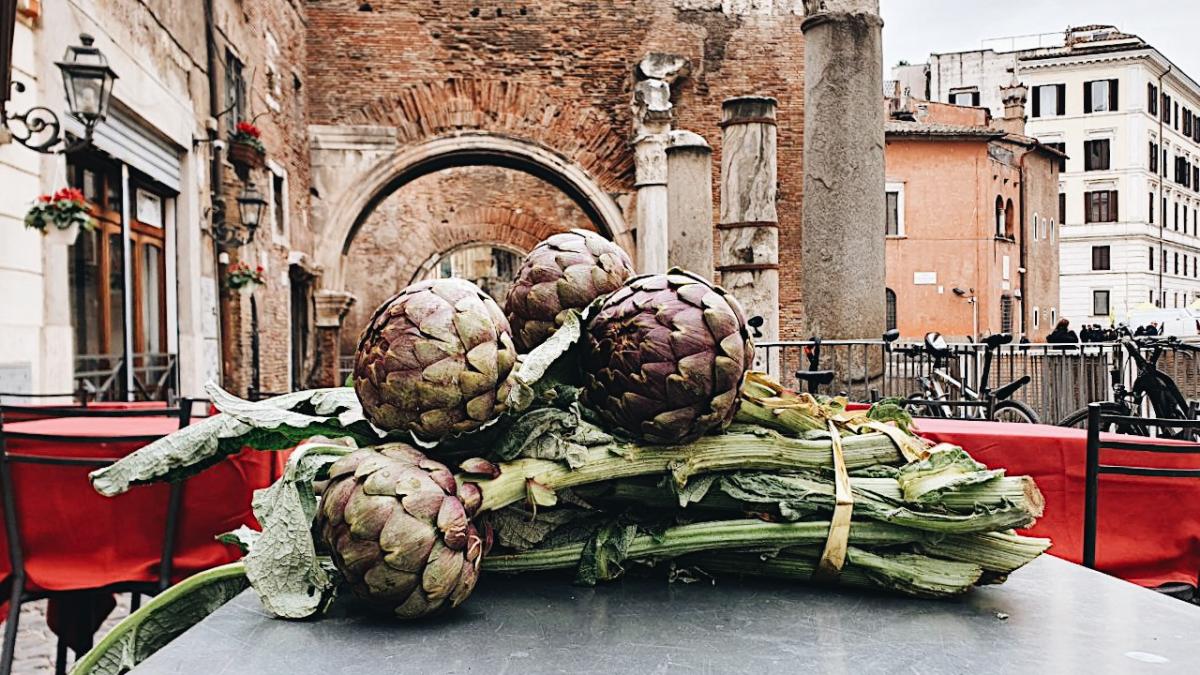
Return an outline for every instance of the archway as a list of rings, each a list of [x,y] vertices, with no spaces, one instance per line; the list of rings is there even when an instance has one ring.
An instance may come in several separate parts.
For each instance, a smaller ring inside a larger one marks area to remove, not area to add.
[[[346,254],[357,232],[379,203],[404,185],[422,176],[448,168],[470,166],[497,166],[526,172],[543,180],[559,189],[576,202],[598,229],[635,256],[635,244],[620,207],[580,166],[546,147],[524,140],[486,132],[472,132],[433,139],[401,148],[362,174],[332,204],[316,250],[318,261],[324,269],[323,285],[327,291],[344,291]]]

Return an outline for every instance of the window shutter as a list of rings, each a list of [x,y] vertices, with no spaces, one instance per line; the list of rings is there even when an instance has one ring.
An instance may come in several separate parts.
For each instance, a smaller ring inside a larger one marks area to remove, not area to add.
[[[1057,115],[1065,115],[1065,84],[1055,85],[1057,94],[1056,99]]]
[[[1084,198],[1084,207],[1085,223],[1092,223],[1091,198],[1092,193],[1085,192],[1083,196]]]
[[[980,92],[976,91],[977,92],[972,92],[971,99],[972,97],[972,105],[978,107],[980,104]]]
[[[1032,117],[1041,117],[1040,106],[1040,96],[1041,86],[1035,86],[1033,89],[1032,112]]]
[[[1109,111],[1115,111],[1119,109],[1118,100],[1119,80],[1113,79],[1109,81]]]
[[[1118,213],[1118,192],[1114,190],[1109,192],[1110,197],[1109,202],[1109,222],[1115,222],[1119,220]]]
[[[1092,82],[1085,82],[1083,86],[1084,102],[1084,113],[1092,113]]]

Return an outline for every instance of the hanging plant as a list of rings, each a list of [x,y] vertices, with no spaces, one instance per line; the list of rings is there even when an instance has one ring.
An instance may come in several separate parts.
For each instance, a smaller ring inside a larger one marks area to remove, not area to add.
[[[51,195],[40,195],[25,216],[24,223],[27,228],[40,230],[51,242],[73,244],[81,230],[90,230],[96,228],[97,224],[81,191],[74,188],[63,188]]]
[[[247,295],[251,294],[259,287],[265,285],[264,268],[260,265],[253,269],[241,262],[237,262],[230,267],[227,273],[227,284],[230,289],[239,291]]]
[[[266,150],[261,140],[261,130],[254,124],[245,121],[236,123],[235,131],[231,138],[227,156],[231,162],[240,167],[259,168],[264,164]]]

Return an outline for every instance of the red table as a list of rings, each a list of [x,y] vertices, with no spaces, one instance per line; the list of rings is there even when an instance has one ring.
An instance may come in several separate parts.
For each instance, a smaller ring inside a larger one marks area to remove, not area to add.
[[[1200,566],[1200,480],[1190,479],[1101,475],[1098,505],[1097,567],[1110,574],[1150,588],[1174,581],[1196,585]],[[920,419],[916,423],[919,434],[932,440],[960,445],[979,461],[991,467],[1004,467],[1009,475],[1031,474],[1045,497],[1045,514],[1027,533],[1052,538],[1051,555],[1081,563],[1086,464],[1086,431],[1045,425],[1007,424],[983,421]],[[1102,462],[1178,468],[1200,466],[1200,455],[1168,455],[1102,450]]]
[[[169,487],[164,484],[139,486],[112,499],[95,493],[88,480],[89,467],[18,464],[11,464],[29,590],[66,591],[96,588],[119,582],[156,580],[163,542]],[[174,561],[174,580],[240,558],[237,548],[214,541],[214,536],[254,521],[250,506],[253,491],[269,484],[280,472],[282,459],[279,454],[245,450],[191,478],[185,483]],[[166,435],[178,429],[178,419],[166,417],[58,418],[5,424],[5,431],[73,436]],[[54,443],[10,437],[7,451],[14,454],[104,458],[120,458],[141,446],[145,442],[97,444]],[[0,531],[0,582],[6,582],[11,574],[7,537]]]

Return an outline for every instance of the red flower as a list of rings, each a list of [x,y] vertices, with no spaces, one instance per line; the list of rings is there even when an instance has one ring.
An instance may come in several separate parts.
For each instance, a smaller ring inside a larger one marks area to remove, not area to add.
[[[50,195],[42,195],[37,198],[39,202],[45,203],[49,203],[53,201],[53,197]]]
[[[257,139],[261,137],[261,130],[253,124],[248,122],[238,122],[236,125],[236,132],[240,134],[244,134]]]
[[[258,266],[257,266],[256,270],[258,274],[262,274],[264,272],[264,268],[260,265]]]

